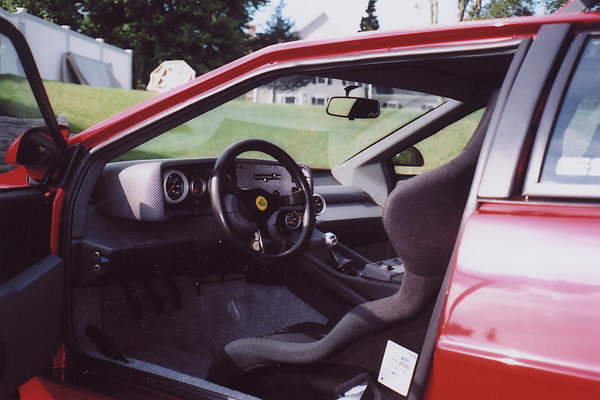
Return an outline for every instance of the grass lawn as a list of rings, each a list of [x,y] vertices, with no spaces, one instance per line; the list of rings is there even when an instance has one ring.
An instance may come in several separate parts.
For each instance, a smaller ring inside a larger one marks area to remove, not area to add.
[[[329,168],[339,164],[365,147],[381,138],[422,113],[418,110],[403,109],[399,110],[384,109],[380,118],[368,120],[356,120],[352,121],[327,115],[323,106],[255,103],[237,99],[200,116],[177,128],[148,142],[119,159],[135,159],[145,156],[158,157],[207,157],[219,155],[229,144],[244,138],[261,138],[272,142],[282,147],[296,160],[317,168]]]
[[[44,84],[54,111],[56,115],[65,114],[69,123],[70,133],[78,133],[115,114],[153,96],[151,92],[116,89],[109,89],[50,81],[45,81]],[[26,79],[13,75],[0,75],[0,115],[24,118],[41,118],[30,88]]]
[[[217,156],[228,145],[242,138],[252,137],[265,139],[280,145],[295,159],[316,168],[332,168],[424,112],[416,109],[383,109],[380,117],[376,119],[351,121],[326,115],[323,106],[302,106],[286,104],[251,103],[240,98],[232,101],[146,143],[118,158],[121,159],[196,157]],[[66,115],[72,133],[78,133],[107,118],[152,96],[151,92],[101,88],[47,81],[45,85],[55,113]],[[460,152],[473,132],[481,115],[480,111],[448,127],[438,134],[416,145],[424,156],[426,164],[419,172],[433,168],[447,161]],[[5,75],[0,77],[0,111],[7,115],[35,118],[37,111],[25,79]],[[398,169],[399,173],[414,173],[414,170]]]
[[[44,82],[51,103],[56,114],[65,114],[69,123],[70,133],[78,133],[116,114],[153,96],[152,92],[135,90],[111,89],[64,83],[52,81]]]

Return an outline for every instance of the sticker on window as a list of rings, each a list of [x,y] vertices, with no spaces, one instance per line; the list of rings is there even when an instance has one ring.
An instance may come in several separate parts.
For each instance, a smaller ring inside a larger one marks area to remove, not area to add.
[[[600,176],[600,158],[578,157],[563,157],[559,159],[556,168],[556,174],[560,176]]]
[[[409,390],[417,360],[418,354],[391,341],[388,341],[384,355],[378,379],[377,381],[402,395],[406,396]]]

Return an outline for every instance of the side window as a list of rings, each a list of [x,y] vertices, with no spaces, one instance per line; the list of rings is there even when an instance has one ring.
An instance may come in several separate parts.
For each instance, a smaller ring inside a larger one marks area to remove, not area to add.
[[[540,181],[542,183],[600,184],[600,38],[591,38],[587,42],[581,55],[579,62],[570,82],[561,106],[544,159]]]
[[[431,136],[414,145],[423,157],[424,165],[420,167],[413,167],[398,165],[398,162],[394,161],[396,173],[400,179],[404,176],[411,176],[418,175],[433,169],[455,158],[462,150],[466,145],[474,133],[477,126],[483,114],[484,108],[472,113],[448,126]],[[404,159],[404,152],[396,156],[395,159]]]
[[[12,170],[17,167],[5,163],[5,155],[8,148],[19,135],[32,127],[45,125],[30,87],[15,48],[10,40],[5,35],[0,35],[0,174]]]

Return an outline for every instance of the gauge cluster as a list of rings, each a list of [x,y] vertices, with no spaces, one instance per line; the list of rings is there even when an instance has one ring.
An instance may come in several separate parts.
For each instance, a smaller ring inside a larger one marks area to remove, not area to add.
[[[164,173],[163,178],[163,187],[166,203],[176,204],[182,202],[189,196],[196,198],[201,198],[207,191],[207,183],[205,178],[199,177],[188,178],[182,171],[171,169]]]
[[[179,165],[173,168],[167,168],[163,174],[163,194],[168,209],[175,210],[191,210],[193,215],[198,215],[207,213],[210,202],[207,189],[212,166],[212,162],[210,165],[201,164],[193,165]]]
[[[113,217],[133,220],[158,222],[168,220],[174,217],[188,215],[208,215],[212,214],[208,185],[215,159],[186,159],[184,160],[163,160],[129,161],[110,163],[105,167],[93,195],[93,202],[101,213]],[[297,189],[289,173],[282,166],[271,161],[246,159],[235,164],[230,174],[240,188],[246,189],[259,188],[274,194],[286,194]],[[281,224],[288,231],[293,231],[302,225],[302,214],[289,208],[282,217]],[[318,211],[324,207],[324,201],[319,195],[315,195],[315,207]],[[302,166],[303,171],[311,183],[312,179],[310,168]]]

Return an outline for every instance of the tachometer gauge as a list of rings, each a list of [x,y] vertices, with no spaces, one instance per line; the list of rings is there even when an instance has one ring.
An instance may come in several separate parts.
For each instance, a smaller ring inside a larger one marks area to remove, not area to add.
[[[295,211],[290,211],[285,217],[285,224],[288,229],[293,230],[294,230],[300,227],[302,223],[302,217],[299,213]]]
[[[182,172],[175,170],[170,170],[164,173],[164,185],[163,185],[165,196],[165,200],[169,203],[175,204],[180,202],[184,200],[188,192],[189,188],[188,180]]]
[[[191,191],[194,196],[199,197],[203,195],[206,191],[207,186],[205,181],[201,178],[196,178],[191,181],[190,185],[191,187]]]

